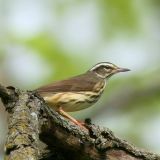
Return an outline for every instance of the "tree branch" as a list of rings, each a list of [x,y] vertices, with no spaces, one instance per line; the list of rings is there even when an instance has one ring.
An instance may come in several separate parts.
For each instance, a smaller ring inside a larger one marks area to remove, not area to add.
[[[99,127],[89,123],[86,124],[87,128],[86,130],[74,125],[74,124],[63,117],[56,112],[50,109],[45,103],[42,98],[37,95],[36,93],[27,91],[21,91],[12,87],[8,87],[6,88],[0,85],[0,96],[4,105],[6,109],[9,113],[8,122],[8,127],[9,129],[8,136],[5,147],[5,158],[9,160],[41,159],[46,160],[52,159],[59,160],[115,160],[160,160],[160,155],[138,149],[124,140],[122,140],[114,135],[113,132],[108,129]]]

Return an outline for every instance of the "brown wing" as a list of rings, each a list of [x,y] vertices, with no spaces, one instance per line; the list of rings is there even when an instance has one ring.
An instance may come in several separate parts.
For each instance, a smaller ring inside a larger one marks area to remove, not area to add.
[[[102,80],[93,73],[91,72],[86,73],[88,74],[84,74],[74,77],[73,77],[69,79],[56,82],[53,83],[42,87],[38,88],[36,91],[43,96],[43,95],[47,95],[52,94],[59,92],[67,92],[74,91],[72,92],[85,91],[91,91],[97,83],[97,82],[104,81]]]

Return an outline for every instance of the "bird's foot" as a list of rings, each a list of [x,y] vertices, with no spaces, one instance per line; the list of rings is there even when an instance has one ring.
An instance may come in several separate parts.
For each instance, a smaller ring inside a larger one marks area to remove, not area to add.
[[[62,115],[67,118],[75,124],[79,126],[79,127],[84,129],[87,130],[85,129],[89,130],[85,127],[85,123],[81,121],[79,121],[74,118],[67,113],[62,109],[62,108],[61,106],[58,110],[58,112]]]

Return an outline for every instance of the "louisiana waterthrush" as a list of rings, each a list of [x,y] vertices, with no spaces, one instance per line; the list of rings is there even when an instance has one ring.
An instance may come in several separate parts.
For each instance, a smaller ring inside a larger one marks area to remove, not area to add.
[[[89,107],[95,103],[99,99],[102,94],[104,90],[106,85],[106,81],[113,75],[120,72],[124,72],[129,71],[129,69],[117,67],[117,66],[111,63],[107,62],[101,62],[92,67],[91,69],[84,73],[80,75],[64,80],[60,81],[41,87],[36,90],[44,99],[47,104],[52,108],[59,112],[62,115],[66,117],[76,124],[80,126],[82,126],[82,124],[72,117],[67,113],[65,112],[72,112],[81,110]]]

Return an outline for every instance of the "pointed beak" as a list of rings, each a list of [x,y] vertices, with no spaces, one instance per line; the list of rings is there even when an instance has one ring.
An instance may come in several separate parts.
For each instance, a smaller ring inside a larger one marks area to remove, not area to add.
[[[130,71],[130,69],[124,68],[119,68],[118,67],[117,72],[125,72]]]

